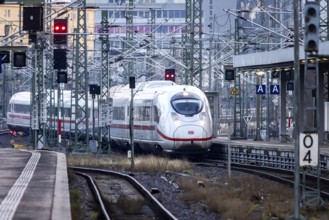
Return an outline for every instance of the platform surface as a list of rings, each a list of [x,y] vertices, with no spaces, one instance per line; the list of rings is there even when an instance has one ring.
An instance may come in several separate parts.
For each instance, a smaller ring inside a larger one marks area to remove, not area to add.
[[[6,148],[0,148],[0,220],[21,219],[40,219],[44,220],[51,219],[60,219],[62,220],[71,219],[70,202],[68,184],[67,168],[66,163],[66,158],[64,154],[50,151],[22,150]]]

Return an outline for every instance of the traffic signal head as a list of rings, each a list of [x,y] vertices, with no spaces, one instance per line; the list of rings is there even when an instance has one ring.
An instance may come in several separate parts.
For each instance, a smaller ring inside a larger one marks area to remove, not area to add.
[[[14,52],[13,55],[13,66],[16,67],[25,67],[26,65],[26,53],[24,52]]]
[[[165,69],[165,78],[164,76],[165,80],[170,80],[174,82],[175,82],[175,69]]]
[[[32,32],[43,31],[43,8],[41,7],[24,7],[23,10],[23,25],[22,29],[31,33]]]
[[[319,46],[319,26],[320,18],[319,20],[320,15],[319,4],[315,2],[306,2],[305,5],[305,29],[304,46],[304,50],[307,52],[318,52]]]
[[[67,54],[66,49],[54,49],[54,69],[61,70],[66,70],[67,66],[67,56],[66,56]]]
[[[58,71],[57,74],[57,83],[66,83],[68,82],[68,78],[67,73],[66,71]]]
[[[225,80],[234,80],[235,78],[235,74],[234,69],[226,69],[225,72]]]
[[[54,28],[53,33],[54,31],[54,44],[67,44],[67,34],[68,28],[67,23],[67,19],[54,19]]]

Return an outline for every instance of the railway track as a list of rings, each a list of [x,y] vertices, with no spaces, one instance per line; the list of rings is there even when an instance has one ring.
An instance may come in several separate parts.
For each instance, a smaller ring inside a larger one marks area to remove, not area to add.
[[[120,219],[125,214],[127,218],[131,219],[135,217],[147,216],[153,219],[177,219],[174,215],[169,212],[152,194],[132,177],[128,175],[117,172],[93,168],[69,167],[70,170],[83,177],[87,180],[96,201],[99,207],[100,213],[103,218],[101,219],[110,219],[113,217],[120,215]],[[136,207],[136,211],[129,211],[132,207]]]
[[[255,175],[288,185],[293,186],[294,184],[294,171],[276,168],[261,166],[251,165],[245,164],[231,163],[231,168],[232,170],[251,174]],[[329,200],[329,178],[320,177],[318,182],[317,176],[311,174],[307,174],[300,173],[300,178],[301,182],[300,185],[300,189],[312,192],[317,190],[318,183],[320,187],[320,194],[322,199]],[[203,166],[211,166],[222,167],[223,169],[227,168],[226,166],[226,162],[214,160],[207,160],[201,163],[196,163],[196,165]]]

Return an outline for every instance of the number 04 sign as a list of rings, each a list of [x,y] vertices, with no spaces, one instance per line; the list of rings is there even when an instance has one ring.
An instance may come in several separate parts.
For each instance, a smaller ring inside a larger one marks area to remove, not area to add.
[[[300,159],[300,166],[317,166],[318,164],[318,156],[319,152],[318,139],[318,134],[316,133],[300,133],[299,139]]]

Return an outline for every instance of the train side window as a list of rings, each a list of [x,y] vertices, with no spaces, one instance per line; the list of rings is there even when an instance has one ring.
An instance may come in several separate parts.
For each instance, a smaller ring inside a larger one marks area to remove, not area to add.
[[[143,106],[142,109],[142,113],[143,119],[142,117],[143,121],[150,121],[151,119],[151,107],[149,106]]]
[[[15,104],[14,105],[14,112],[19,113],[29,114],[30,112],[30,107],[29,105]]]
[[[157,123],[159,123],[160,115],[160,110],[157,110],[159,109],[155,106],[153,106],[153,111],[154,121]]]
[[[64,111],[63,116],[66,117],[71,117],[71,109],[69,108],[64,108]]]
[[[125,107],[113,107],[112,114],[113,121],[114,120],[123,120],[125,119],[124,108]]]
[[[134,109],[134,120],[137,121],[150,121],[151,119],[151,107],[149,106],[136,106]]]

